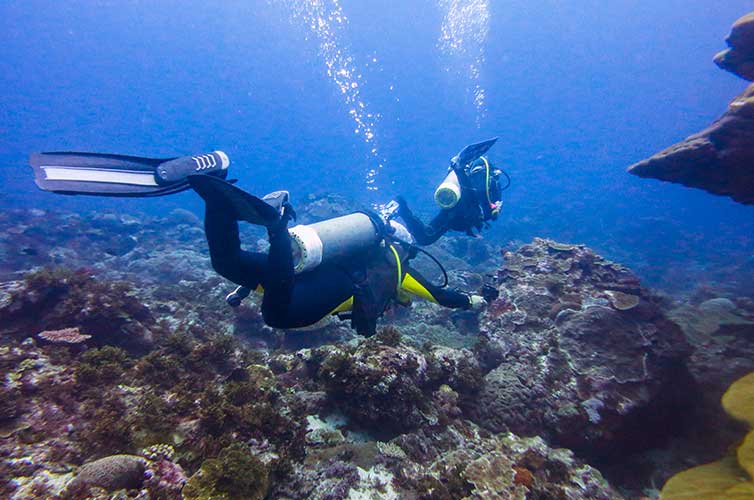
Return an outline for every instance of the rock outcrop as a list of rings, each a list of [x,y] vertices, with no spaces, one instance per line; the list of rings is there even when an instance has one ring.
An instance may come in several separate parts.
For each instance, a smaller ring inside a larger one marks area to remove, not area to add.
[[[533,243],[506,254],[506,264],[498,273],[500,297],[493,302],[481,322],[482,333],[487,341],[479,353],[489,370],[478,403],[470,408],[477,422],[495,432],[509,430],[517,434],[545,436],[555,443],[595,457],[608,456],[654,445],[651,429],[667,429],[667,422],[657,421],[668,417],[688,389],[690,378],[684,366],[690,349],[680,328],[663,314],[659,306],[659,299],[640,286],[639,281],[628,269],[603,259],[585,247],[564,245],[536,238]]]
[[[402,435],[388,442],[343,443],[332,446],[310,447],[307,451],[308,460],[295,466],[287,482],[278,484],[273,494],[275,498],[319,500],[364,498],[385,499],[459,499],[463,500],[549,498],[580,500],[619,500],[624,497],[609,485],[598,471],[575,458],[569,450],[550,448],[539,438],[523,438],[507,433],[491,435],[470,422],[458,421],[446,427],[425,428],[412,433]]]
[[[729,48],[717,54],[714,59],[715,63],[721,68],[731,72],[749,81],[754,81],[754,11],[738,19],[733,25],[730,34],[726,40]]]
[[[731,102],[725,114],[706,129],[630,167],[628,171],[637,176],[679,183],[689,187],[701,188],[713,194],[728,196],[741,204],[754,204],[754,85],[750,85],[746,91]]]
[[[648,158],[629,167],[628,171],[637,176],[668,181],[706,190],[713,194],[728,196],[741,204],[754,204],[754,84],[731,102],[725,114],[706,129]],[[731,48],[717,55],[715,61],[719,66],[749,80],[754,79],[754,12],[736,21],[728,41]]]

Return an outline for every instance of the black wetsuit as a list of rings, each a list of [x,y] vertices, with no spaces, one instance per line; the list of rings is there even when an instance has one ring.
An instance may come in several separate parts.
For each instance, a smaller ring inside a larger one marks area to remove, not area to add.
[[[401,201],[398,213],[409,231],[419,245],[425,246],[433,243],[450,230],[470,233],[473,228],[481,229],[482,225],[482,213],[476,201],[467,196],[461,198],[455,207],[448,209],[443,209],[426,225],[409,209],[405,201]]]
[[[266,324],[278,328],[296,328],[310,325],[335,312],[347,310],[348,301],[352,300],[352,324],[359,334],[370,335],[374,333],[377,319],[398,295],[398,270],[400,265],[402,290],[434,301],[446,307],[470,308],[469,295],[432,285],[418,273],[406,265],[411,254],[399,245],[376,247],[368,252],[335,264],[322,264],[312,270],[296,275],[294,271],[290,236],[284,224],[269,230],[270,247],[268,253],[250,252],[241,249],[237,220],[221,206],[213,207],[208,202],[205,214],[205,229],[213,267],[219,274],[236,283],[254,290],[261,286],[264,292],[261,310]]]

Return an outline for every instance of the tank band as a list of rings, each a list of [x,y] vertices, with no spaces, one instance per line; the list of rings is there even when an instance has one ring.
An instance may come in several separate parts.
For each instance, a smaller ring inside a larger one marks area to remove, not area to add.
[[[322,262],[323,252],[323,244],[315,229],[306,225],[298,225],[289,229],[293,244],[298,246],[300,253],[300,258],[294,264],[294,273],[300,273],[312,269],[317,266]]]

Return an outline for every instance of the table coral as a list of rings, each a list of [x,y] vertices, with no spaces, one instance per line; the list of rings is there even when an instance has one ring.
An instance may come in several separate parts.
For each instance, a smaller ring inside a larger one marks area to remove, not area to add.
[[[93,337],[90,335],[82,334],[78,327],[72,327],[56,330],[47,330],[40,332],[37,336],[42,339],[51,343],[58,344],[65,344],[74,345],[82,343]]]

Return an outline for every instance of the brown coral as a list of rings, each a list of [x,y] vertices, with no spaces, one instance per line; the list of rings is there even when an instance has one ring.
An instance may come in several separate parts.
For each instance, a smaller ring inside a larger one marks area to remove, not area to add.
[[[515,473],[514,480],[514,484],[522,485],[529,489],[531,488],[533,483],[534,479],[532,472],[527,469],[523,467],[518,466],[514,466],[513,469]]]
[[[81,468],[75,477],[68,485],[68,490],[74,490],[83,485],[100,487],[110,491],[126,488],[137,488],[142,484],[146,462],[144,458],[132,455],[115,455],[102,458],[86,464]]]
[[[638,305],[640,301],[639,297],[635,295],[613,290],[604,291],[609,297],[611,305],[616,309],[622,311],[626,311],[632,309]]]
[[[47,330],[40,332],[37,336],[46,341],[55,344],[65,344],[74,345],[82,343],[93,337],[90,335],[82,334],[78,327],[71,327],[57,330]]]

